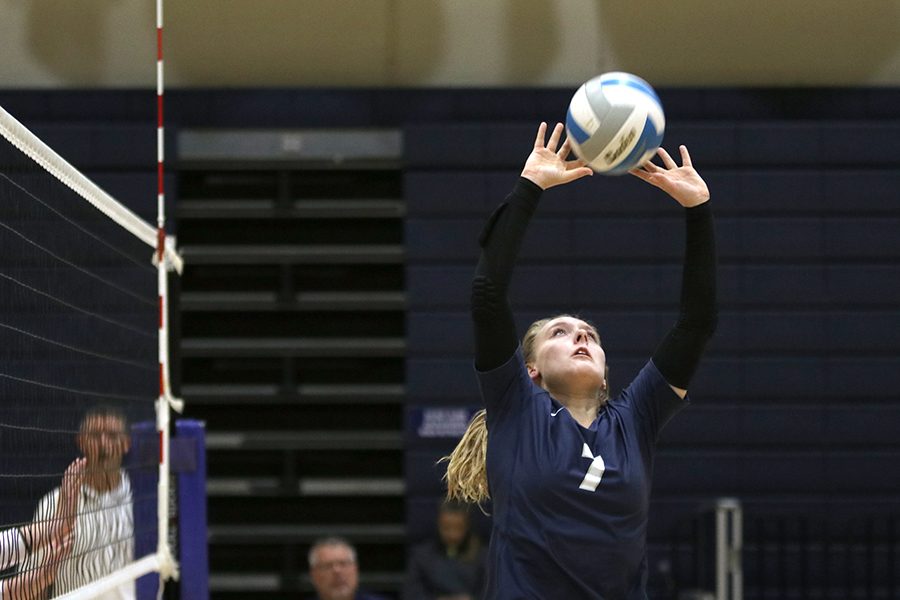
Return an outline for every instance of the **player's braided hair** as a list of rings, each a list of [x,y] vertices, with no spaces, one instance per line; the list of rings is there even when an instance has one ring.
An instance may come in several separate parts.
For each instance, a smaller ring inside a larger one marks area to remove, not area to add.
[[[437,462],[448,462],[447,470],[444,479],[448,485],[447,499],[479,504],[490,499],[486,467],[487,435],[486,412],[483,408],[474,414],[463,436],[451,454],[442,458]],[[522,342],[523,357],[526,364],[530,364],[534,360],[536,338],[539,331],[550,321],[560,317],[571,317],[565,314],[538,320],[531,324],[524,336]],[[601,392],[601,406],[608,398],[608,385]]]

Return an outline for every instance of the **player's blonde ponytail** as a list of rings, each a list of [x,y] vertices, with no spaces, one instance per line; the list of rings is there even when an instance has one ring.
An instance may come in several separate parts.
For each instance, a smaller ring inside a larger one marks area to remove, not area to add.
[[[448,485],[447,499],[478,504],[490,499],[487,477],[486,464],[487,440],[486,411],[482,409],[474,414],[463,436],[451,454],[442,458],[440,462],[448,462],[447,470],[444,478]]]

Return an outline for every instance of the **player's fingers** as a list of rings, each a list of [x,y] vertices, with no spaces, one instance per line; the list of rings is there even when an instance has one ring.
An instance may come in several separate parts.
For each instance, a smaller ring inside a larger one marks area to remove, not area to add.
[[[547,146],[548,149],[556,153],[556,151],[564,129],[562,123],[557,123],[552,132]]]
[[[566,138],[556,155],[563,160],[567,158],[571,151],[571,146],[568,138]]]
[[[644,170],[650,173],[655,173],[665,170],[660,167],[651,161],[653,160],[648,160],[641,165]]]
[[[569,170],[577,169],[586,167],[587,165],[586,161],[579,159],[568,161],[564,164],[566,164],[566,169]]]
[[[636,169],[632,169],[628,171],[628,173],[641,179],[648,182],[650,181],[651,174],[641,169],[637,168]]]
[[[543,148],[546,135],[546,130],[547,126],[546,122],[541,122],[539,126],[534,145],[535,148]]]
[[[676,163],[664,148],[660,147],[657,152],[664,164],[667,169],[673,169],[677,168]]]
[[[563,177],[563,182],[568,183],[576,180],[586,176],[592,176],[593,172],[590,168],[584,167],[582,168],[578,168],[567,171]]]
[[[679,148],[681,154],[682,162],[682,166],[692,166],[691,158],[688,151],[687,147],[684,145],[680,145]]]

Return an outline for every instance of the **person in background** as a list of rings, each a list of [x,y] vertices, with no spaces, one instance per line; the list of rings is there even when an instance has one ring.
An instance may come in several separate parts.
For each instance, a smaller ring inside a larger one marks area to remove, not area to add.
[[[309,551],[308,558],[311,582],[317,593],[311,600],[388,600],[381,596],[359,590],[359,574],[356,550],[347,540],[339,537],[327,537],[315,541]]]
[[[406,578],[404,583],[403,600],[477,600],[481,598],[486,557],[485,548],[476,533],[472,530],[468,505],[461,502],[447,500],[439,507],[437,519],[437,537],[415,546],[411,553]]]

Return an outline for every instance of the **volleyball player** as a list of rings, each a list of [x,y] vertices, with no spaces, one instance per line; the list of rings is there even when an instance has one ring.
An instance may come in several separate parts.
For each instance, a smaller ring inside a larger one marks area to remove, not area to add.
[[[610,400],[605,350],[595,327],[576,316],[560,315],[533,323],[519,345],[506,293],[525,230],[544,190],[592,174],[582,161],[568,161],[569,142],[559,145],[564,127],[558,123],[545,143],[547,124],[541,123],[533,149],[513,190],[488,221],[480,239],[482,251],[472,286],[472,312],[475,329],[475,363],[486,411],[478,414],[450,458],[447,475],[449,497],[478,502],[491,498],[493,527],[489,550],[486,599],[645,600],[647,579],[646,536],[654,447],[660,430],[687,402],[686,390],[717,319],[715,291],[715,245],[708,187],[692,166],[687,147],[681,146],[681,167],[661,148],[662,167],[649,163],[631,174],[669,193],[685,210],[686,252],[683,270],[680,317],[635,379],[617,396]],[[603,282],[584,279],[575,283],[603,295]]]
[[[54,515],[49,521],[31,523],[22,527],[11,528],[0,532],[0,570],[5,570],[23,561],[32,550],[45,549],[45,559],[33,570],[17,574],[0,581],[0,597],[4,600],[21,600],[39,597],[53,581],[59,564],[70,552],[72,544],[72,531],[77,511],[78,494],[83,480],[85,459],[79,458],[72,462],[64,473]]]
[[[131,484],[122,466],[124,456],[130,448],[127,418],[120,410],[110,407],[98,407],[88,411],[82,419],[76,443],[85,456],[85,477],[78,494],[79,509],[75,520],[72,556],[60,565],[52,586],[53,595],[60,595],[84,586],[128,565],[133,559],[134,529]],[[100,600],[132,600],[135,596],[135,583],[129,580],[97,596]],[[39,523],[48,517],[60,491],[59,487],[43,497],[38,506],[33,522]],[[20,568],[22,573],[41,564],[44,559],[41,552],[33,552]]]

